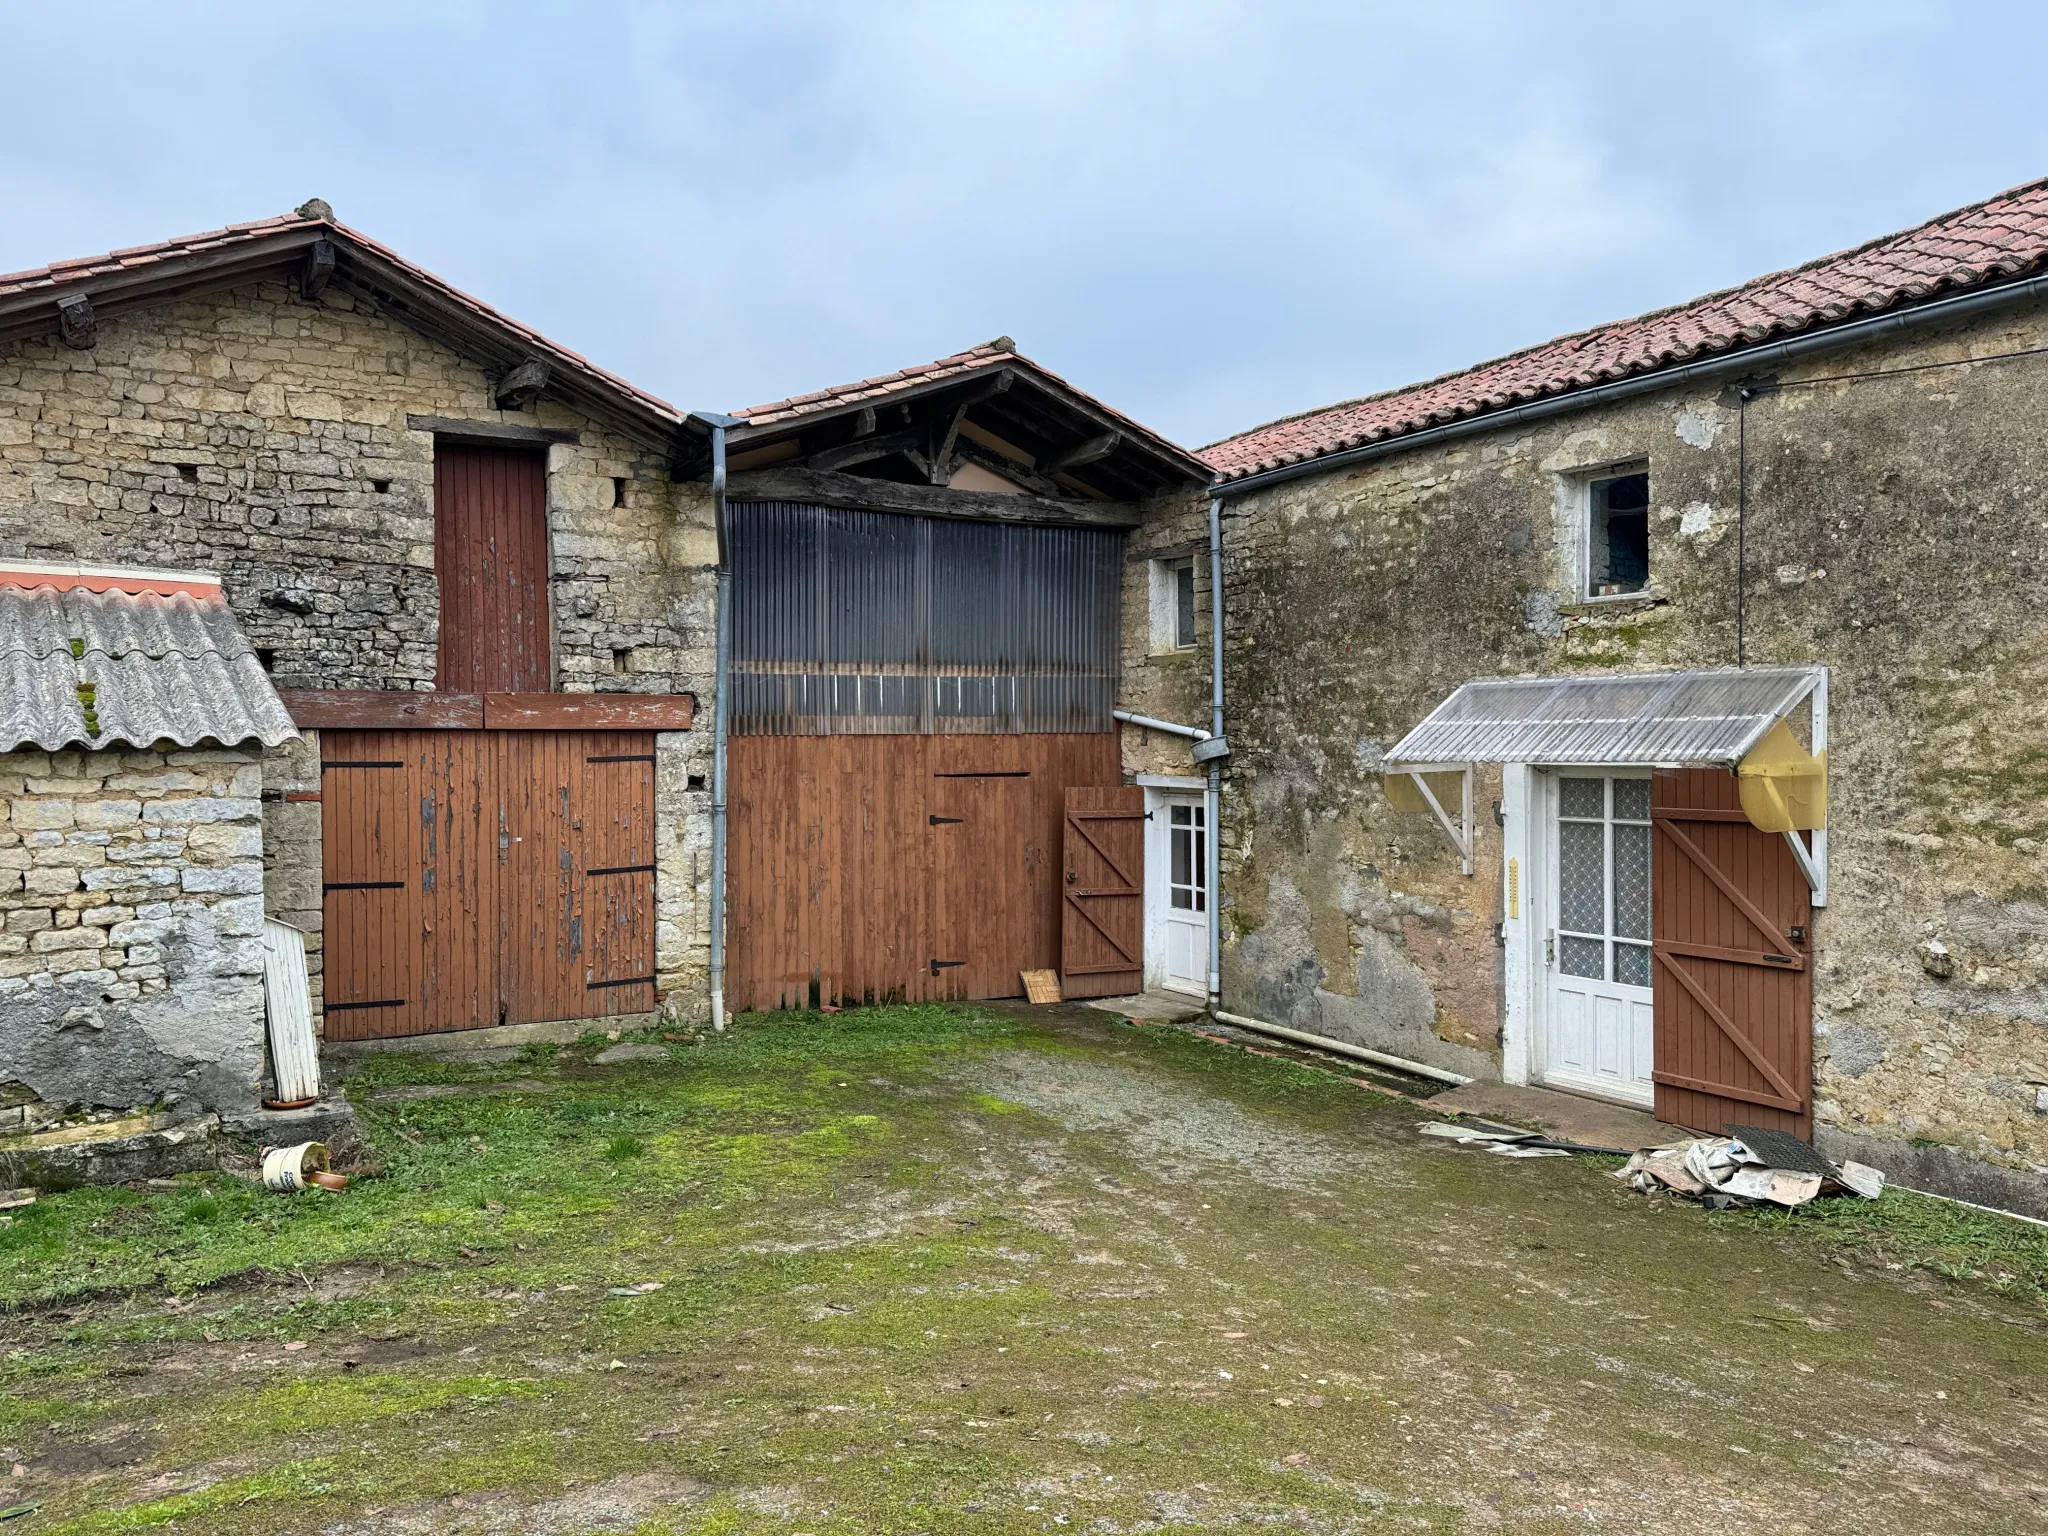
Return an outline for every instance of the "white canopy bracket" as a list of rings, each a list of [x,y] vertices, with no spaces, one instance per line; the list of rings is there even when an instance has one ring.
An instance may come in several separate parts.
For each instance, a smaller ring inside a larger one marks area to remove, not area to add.
[[[1474,875],[1476,840],[1473,811],[1473,766],[1469,764],[1404,766],[1402,770],[1413,782],[1461,859],[1462,873],[1468,877]],[[1458,819],[1454,822],[1427,781],[1426,774],[1458,773],[1460,783],[1460,805]]]

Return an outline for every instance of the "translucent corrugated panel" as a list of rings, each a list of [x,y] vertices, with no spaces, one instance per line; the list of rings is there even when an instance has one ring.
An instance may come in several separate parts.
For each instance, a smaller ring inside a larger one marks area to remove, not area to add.
[[[891,734],[1076,732],[1110,730],[1118,677],[1122,536],[1114,530],[996,524],[779,503],[744,503],[728,507],[733,565],[733,731],[742,734]]]
[[[1809,667],[1761,667],[1749,669],[1552,678],[1478,680],[1462,685],[1387,754],[1388,763],[1507,762],[1549,764],[1732,765],[1810,691],[1820,671]]]

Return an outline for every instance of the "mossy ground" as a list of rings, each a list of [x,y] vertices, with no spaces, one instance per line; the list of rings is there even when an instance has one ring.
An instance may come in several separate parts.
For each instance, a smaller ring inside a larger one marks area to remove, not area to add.
[[[902,1008],[742,1019],[727,1038],[608,1068],[577,1046],[484,1070],[381,1057],[354,1083],[385,1167],[339,1196],[274,1197],[219,1178],[183,1191],[84,1191],[40,1201],[0,1232],[0,1439],[21,1469],[0,1501],[40,1506],[8,1531],[848,1533],[1201,1530],[1416,1531],[2036,1531],[2048,1515],[2048,1234],[1904,1197],[1792,1219],[1721,1216],[1628,1194],[1586,1159],[1510,1163],[1414,1136],[1415,1107],[1327,1074],[1089,1012]],[[371,1098],[379,1084],[538,1085],[425,1099]]]

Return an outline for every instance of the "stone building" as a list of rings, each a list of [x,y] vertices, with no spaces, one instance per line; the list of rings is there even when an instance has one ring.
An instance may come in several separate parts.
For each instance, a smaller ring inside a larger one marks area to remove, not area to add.
[[[0,560],[0,1046],[0,1082],[15,1085],[7,1107],[28,1121],[27,1106],[174,1104],[251,1107],[264,1055],[262,754],[297,735],[213,579],[197,573],[62,567]]]
[[[0,559],[21,566],[206,570],[241,680],[282,702],[284,727],[207,740],[108,735],[90,718],[61,743],[26,731],[0,771],[11,819],[0,853],[0,1089],[103,1110],[183,1096],[215,1110],[243,1108],[265,1091],[253,923],[263,914],[304,931],[323,1048],[460,1036],[469,1046],[713,1013],[722,976],[741,1007],[847,997],[1008,995],[1024,968],[1061,965],[1061,906],[1059,843],[1068,788],[1114,788],[1118,544],[1149,502],[1205,483],[1202,463],[1020,356],[1007,338],[911,370],[728,415],[682,412],[592,365],[339,223],[317,200],[287,216],[0,278]],[[737,578],[732,763],[734,875],[715,880],[720,561]],[[713,940],[715,899],[730,890],[732,962]],[[1097,986],[1136,984],[1118,953],[1098,967]],[[169,913],[140,887],[180,888]],[[872,812],[889,787],[885,847]]]
[[[1611,748],[1606,768],[1578,753],[1592,717],[1641,727],[1688,703],[1564,706],[1568,681],[1698,670],[1793,668],[1789,727],[1803,748],[1827,748],[1827,830],[1797,834],[1801,852],[1742,828],[1796,887],[1798,933],[1720,939],[1810,985],[1810,1027],[1771,1083],[1736,1061],[1748,1097],[1713,1101],[1727,1119],[1750,1123],[1793,1101],[1819,1140],[1920,1185],[2048,1214],[2048,780],[2048,656],[2037,621],[2048,553],[2048,447],[2037,427],[2048,333],[2048,185],[2029,186],[1860,248],[1656,314],[1593,329],[1432,381],[1269,424],[1206,449],[1224,499],[1231,772],[1225,817],[1226,1002],[1243,1012],[1479,1077],[1552,1084],[1664,1108],[1690,1073],[1667,1060],[1687,980],[1711,965],[1659,926],[1654,971],[1642,895],[1621,885],[1691,867],[1639,780],[1707,767],[1727,787],[1731,762],[1666,746]],[[1495,732],[1466,762],[1389,762],[1406,737],[1469,742],[1445,725],[1461,713]],[[1398,810],[1386,790],[1414,766],[1439,766],[1448,828],[1410,792]],[[1467,761],[1474,809],[1470,866],[1452,844]],[[1546,681],[1511,698],[1460,688],[1492,678]],[[1608,858],[1613,880],[1564,868],[1574,847]],[[1574,971],[1599,971],[1590,1014]],[[1809,908],[1800,863],[1825,881]]]

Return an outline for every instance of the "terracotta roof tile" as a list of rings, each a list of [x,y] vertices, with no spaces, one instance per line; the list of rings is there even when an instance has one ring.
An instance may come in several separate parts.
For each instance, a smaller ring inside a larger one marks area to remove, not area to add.
[[[2025,185],[1897,234],[1662,311],[1568,335],[1434,380],[1284,418],[1217,442],[1198,452],[1225,482],[1403,435],[1490,410],[1569,392],[1934,296],[2039,269],[2048,258],[2048,180]]]
[[[287,232],[324,230],[404,273],[409,279],[431,288],[487,326],[508,334],[521,344],[632,399],[642,408],[680,427],[683,411],[516,321],[358,231],[340,223],[292,214],[235,224],[219,229],[98,255],[58,261],[40,268],[0,275],[0,298],[43,289],[86,285],[92,279]]]

